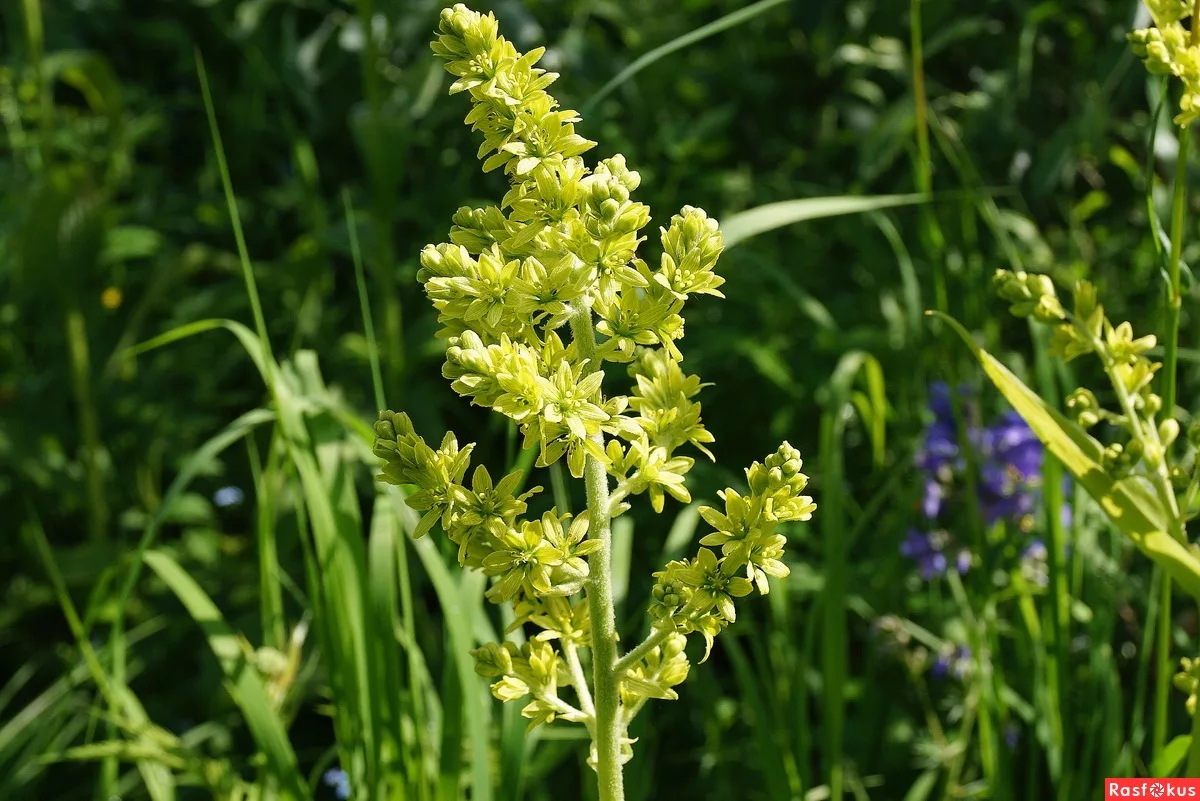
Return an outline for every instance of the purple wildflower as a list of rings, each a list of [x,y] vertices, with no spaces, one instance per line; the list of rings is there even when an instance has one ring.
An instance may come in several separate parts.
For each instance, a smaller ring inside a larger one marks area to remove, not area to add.
[[[968,646],[960,645],[943,651],[931,667],[929,672],[934,679],[943,679],[949,676],[961,681],[965,678],[969,670],[972,653]]]
[[[1040,481],[1044,453],[1042,445],[1022,418],[1014,412],[1008,412],[1000,417],[994,424],[981,432],[979,443],[980,500],[985,522],[989,525],[1004,519],[1019,521],[1033,512],[1037,498],[1036,491]]]
[[[1009,750],[1015,750],[1020,741],[1020,728],[1016,723],[1009,721],[1004,728],[1004,740]]]
[[[941,538],[933,534],[925,534],[914,529],[909,531],[905,541],[901,545],[900,550],[901,554],[913,560],[918,568],[923,578],[928,580],[945,573],[947,566],[947,559],[942,549]]]
[[[925,483],[922,505],[922,511],[927,518],[933,520],[939,516],[942,504],[946,497],[946,487],[934,477],[927,477]]]
[[[900,547],[900,553],[913,560],[923,579],[928,580],[945,574],[951,563],[948,549],[951,543],[948,533],[944,531],[925,533],[912,529]],[[953,566],[959,575],[965,575],[971,567],[972,555],[967,549],[961,549],[953,554]]]
[[[984,521],[989,526],[1001,520],[1024,521],[1034,512],[1038,497],[1044,453],[1043,446],[1019,414],[1010,411],[1000,416],[992,425],[984,427],[973,421],[978,418],[977,409],[969,403],[964,410],[967,421],[965,439],[972,451],[978,474],[978,496]],[[943,514],[954,481],[962,478],[966,465],[950,403],[950,388],[943,382],[936,382],[930,386],[930,407],[935,417],[926,429],[924,446],[916,459],[916,466],[925,473],[921,509],[928,520],[935,521]]]

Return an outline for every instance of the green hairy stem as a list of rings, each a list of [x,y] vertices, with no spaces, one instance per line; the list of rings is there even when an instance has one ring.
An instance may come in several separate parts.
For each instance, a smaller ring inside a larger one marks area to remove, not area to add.
[[[614,801],[624,798],[623,777],[619,753],[621,735],[619,680],[616,670],[616,621],[614,608],[611,565],[611,527],[609,485],[606,469],[600,461],[589,455],[586,460],[585,471],[587,505],[589,516],[589,538],[601,544],[587,559],[591,573],[587,586],[587,594],[592,632],[592,652],[594,684],[594,710],[598,784],[602,801]],[[591,310],[585,307],[571,316],[570,326],[581,355],[585,359],[595,359],[596,345]],[[603,437],[598,433],[593,439],[603,447]]]

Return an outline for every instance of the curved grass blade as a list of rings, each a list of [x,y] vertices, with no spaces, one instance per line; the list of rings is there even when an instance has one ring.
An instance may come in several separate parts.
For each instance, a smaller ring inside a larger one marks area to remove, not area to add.
[[[1200,598],[1200,560],[1168,534],[1164,512],[1151,493],[1134,478],[1115,480],[1105,472],[1100,461],[1103,447],[1084,430],[1051,407],[994,357],[978,345],[966,330],[950,316],[937,312],[926,312],[948,324],[969,347],[992,382],[1027,423],[1041,441],[1062,463],[1100,505],[1112,521],[1142,552],[1164,568],[1169,575],[1194,597]]]
[[[88,671],[107,704],[116,723],[121,723],[127,729],[141,734],[151,726],[142,706],[124,684],[123,656],[118,664],[116,643],[112,647],[114,668],[111,674],[105,672],[71,597],[39,519],[31,510],[32,521],[23,528],[25,535],[29,537],[46,572]],[[158,763],[139,761],[138,767],[152,801],[174,801],[174,780]],[[115,761],[110,761],[115,768]]]
[[[168,586],[179,599],[202,630],[227,679],[230,693],[241,711],[255,741],[265,757],[268,768],[277,781],[281,798],[302,801],[312,797],[299,771],[297,758],[288,738],[284,725],[270,703],[264,682],[254,667],[248,663],[238,636],[225,620],[214,603],[190,575],[168,554],[158,551],[149,551],[143,556],[144,561]]]
[[[263,356],[263,349],[261,343],[251,330],[243,324],[233,320],[212,318],[200,320],[185,324],[129,348],[121,356],[133,357],[204,332],[223,328],[234,334],[243,346],[264,379],[267,380],[267,363]]]
[[[789,225],[815,219],[876,211],[881,209],[925,203],[931,201],[931,195],[915,193],[900,195],[853,196],[837,196],[796,199],[771,203],[731,215],[722,221],[720,227],[727,250],[754,236]]]
[[[596,105],[613,91],[645,68],[666,56],[697,42],[746,22],[778,5],[782,5],[787,0],[762,0],[678,37],[641,56],[609,81],[581,106],[581,115],[586,117]]]

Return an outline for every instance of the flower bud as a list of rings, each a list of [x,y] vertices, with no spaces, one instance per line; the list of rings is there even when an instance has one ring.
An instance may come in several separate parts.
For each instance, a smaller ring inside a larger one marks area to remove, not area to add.
[[[674,633],[669,636],[662,646],[662,655],[664,660],[670,660],[674,658],[685,650],[687,640],[684,635],[678,633]]]
[[[1142,408],[1148,416],[1152,416],[1157,415],[1162,408],[1162,397],[1152,392],[1147,392],[1143,395],[1139,396]]]
[[[1019,317],[1033,316],[1042,322],[1053,322],[1061,319],[1065,316],[1061,304],[1057,298],[1052,280],[1048,276],[1041,274],[1030,274],[1023,271],[1011,271],[1000,269],[993,276],[993,286],[998,296],[1010,303],[1010,312]]]
[[[488,643],[470,652],[475,661],[475,671],[478,675],[488,678],[497,678],[512,673],[512,662],[511,655],[505,647],[496,643]]]
[[[659,680],[664,684],[670,687],[680,684],[686,679],[690,669],[690,665],[685,655],[681,653],[664,663],[659,673]]]
[[[1178,422],[1174,418],[1169,418],[1162,421],[1158,428],[1158,434],[1164,448],[1168,448],[1174,443],[1178,436],[1180,429]]]
[[[1162,464],[1164,456],[1164,449],[1159,443],[1151,442],[1147,442],[1142,449],[1142,459],[1150,469],[1158,469]]]
[[[1064,318],[1065,313],[1058,298],[1052,295],[1042,295],[1038,300],[1032,312],[1033,317],[1042,322],[1055,322]]]
[[[1119,475],[1126,467],[1129,460],[1121,443],[1113,443],[1104,448],[1101,458],[1102,465],[1107,472],[1114,475]]]
[[[386,410],[380,413],[380,417],[373,427],[374,432],[379,439],[394,443],[396,439],[396,431],[391,418],[395,414]]]
[[[1096,425],[1100,420],[1100,406],[1093,392],[1085,388],[1078,388],[1065,400],[1068,411],[1072,413],[1079,425],[1086,429]]]

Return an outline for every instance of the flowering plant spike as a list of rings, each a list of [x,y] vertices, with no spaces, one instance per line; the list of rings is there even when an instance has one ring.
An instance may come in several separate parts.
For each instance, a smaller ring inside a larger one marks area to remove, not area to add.
[[[435,449],[417,435],[407,415],[384,411],[375,426],[375,452],[384,462],[382,481],[416,487],[406,502],[423,515],[414,537],[439,526],[457,546],[460,563],[494,578],[487,598],[514,604],[515,628],[527,625],[541,629],[523,645],[490,643],[473,652],[479,674],[495,680],[491,690],[500,701],[520,701],[531,727],[559,719],[587,727],[602,801],[623,799],[622,766],[633,754],[627,727],[649,699],[672,699],[689,672],[686,638],[699,633],[707,656],[715,636],[735,618],[735,598],[768,591],[770,577],[787,577],[779,523],[809,519],[814,509],[799,453],[787,443],[745,472],[749,491],[723,490],[724,509],[700,509],[712,529],[691,559],[671,562],[654,574],[649,637],[619,657],[610,568],[610,524],[636,496],[646,494],[655,512],[663,512],[666,496],[690,503],[685,477],[695,460],[679,452],[690,445],[711,458],[696,396],[703,384],[682,369],[683,307],[692,295],[722,296],[715,265],[723,246],[718,224],[701,209],[685,206],[660,232],[662,253],[655,268],[637,255],[650,209],[631,198],[641,179],[619,154],[588,168],[580,156],[596,144],[576,133],[577,112],[562,109],[546,89],[558,76],[536,67],[544,48],[522,54],[498,33],[497,20],[459,5],[443,11],[432,48],[455,78],[450,93],[467,93],[473,106],[465,121],[484,136],[478,154],[485,171],[503,170],[510,187],[498,206],[458,209],[446,243],[425,247],[418,276],[436,310],[447,347],[443,374],[459,394],[516,422],[527,446],[539,448],[538,467],[564,459],[571,475],[585,482],[588,510],[575,518],[554,508],[538,517],[527,516],[529,500],[541,487],[518,495],[519,470],[496,481],[482,464],[470,469],[474,445],[461,446],[450,432]],[[629,394],[605,393],[605,363],[627,365]]]
[[[1166,88],[1179,91],[1178,113],[1174,118],[1179,143],[1168,242],[1161,242],[1158,229],[1153,233],[1167,281],[1165,327],[1161,362],[1155,356],[1159,338],[1154,334],[1135,335],[1133,324],[1108,317],[1093,283],[1076,280],[1071,305],[1061,302],[1051,276],[1006,269],[997,270],[992,284],[1015,316],[1052,326],[1049,353],[1065,362],[1086,356],[1095,357],[1107,378],[1107,388],[1077,387],[1065,401],[1067,415],[1060,414],[983,349],[953,319],[941,314],[968,344],[990,378],[1039,437],[1123,533],[1164,571],[1158,614],[1162,621],[1157,632],[1157,670],[1153,756],[1161,758],[1167,738],[1167,691],[1172,679],[1168,654],[1172,646],[1171,607],[1173,582],[1200,600],[1200,547],[1189,540],[1186,524],[1200,513],[1200,422],[1194,421],[1183,438],[1178,418],[1176,379],[1182,297],[1181,266],[1187,198],[1188,151],[1191,145],[1191,124],[1200,118],[1200,33],[1194,17],[1186,29],[1182,23],[1200,9],[1195,0],[1144,0],[1154,26],[1129,33],[1128,40],[1151,74],[1165,76]],[[1200,675],[1200,660],[1182,659],[1182,671],[1173,675],[1175,687],[1188,694],[1187,711],[1194,717],[1185,775],[1200,776],[1200,719],[1196,707]],[[1107,445],[1091,435],[1101,423],[1108,437]]]

